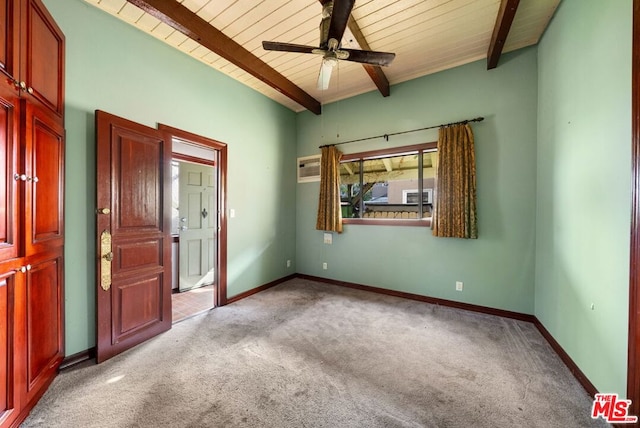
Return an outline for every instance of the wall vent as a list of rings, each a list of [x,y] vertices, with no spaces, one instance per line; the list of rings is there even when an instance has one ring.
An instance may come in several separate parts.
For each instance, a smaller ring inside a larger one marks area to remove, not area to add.
[[[298,183],[320,181],[320,165],[321,155],[312,155],[314,156],[301,157],[297,159],[297,179]]]

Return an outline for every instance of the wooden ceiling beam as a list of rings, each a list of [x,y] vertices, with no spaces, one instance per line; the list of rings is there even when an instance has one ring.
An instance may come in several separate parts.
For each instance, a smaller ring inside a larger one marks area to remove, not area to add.
[[[502,0],[494,28],[492,37],[487,56],[487,69],[492,69],[497,67],[505,43],[519,4],[519,0]]]
[[[321,115],[321,106],[320,102],[247,50],[184,6],[176,1],[158,0],[126,0],[136,6],[220,56],[272,87],[317,115]]]

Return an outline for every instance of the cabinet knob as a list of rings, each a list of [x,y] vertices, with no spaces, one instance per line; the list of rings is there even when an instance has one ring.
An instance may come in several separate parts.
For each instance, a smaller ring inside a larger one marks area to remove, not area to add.
[[[33,182],[35,183],[39,182],[39,178],[36,176],[33,177]]]
[[[26,174],[21,174],[21,175],[16,173],[14,176],[14,179],[17,181],[26,181],[28,177],[27,178]]]
[[[30,94],[33,94],[34,91],[32,87],[27,87],[26,91]]]
[[[25,265],[27,266],[22,266],[16,269],[15,268],[15,272],[26,273],[26,272],[31,270],[32,268],[33,267],[29,264]]]
[[[96,210],[98,214],[102,214],[106,215],[110,214],[110,209],[108,208],[100,208]]]

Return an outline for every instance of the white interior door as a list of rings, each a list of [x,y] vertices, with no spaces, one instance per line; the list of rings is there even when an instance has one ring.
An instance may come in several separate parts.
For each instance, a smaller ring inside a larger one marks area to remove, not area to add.
[[[179,290],[183,291],[207,285],[213,284],[215,277],[215,242],[217,229],[216,182],[215,167],[185,162],[180,162],[179,185],[179,272]]]

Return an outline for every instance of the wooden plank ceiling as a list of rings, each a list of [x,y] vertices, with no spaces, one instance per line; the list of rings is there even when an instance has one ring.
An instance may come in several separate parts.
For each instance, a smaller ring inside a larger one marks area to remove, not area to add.
[[[381,96],[393,95],[393,85],[398,83],[486,58],[490,69],[499,65],[500,54],[536,44],[561,0],[533,0],[520,2],[516,0],[357,0],[341,46],[348,48],[395,52],[396,58],[389,67],[368,67],[348,61],[340,61],[327,90],[318,90],[316,85],[322,57],[315,55],[268,51],[262,48],[262,41],[274,41],[317,46],[323,0],[84,0],[130,24],[297,112],[307,109],[319,114],[321,105],[371,91],[378,91]]]

